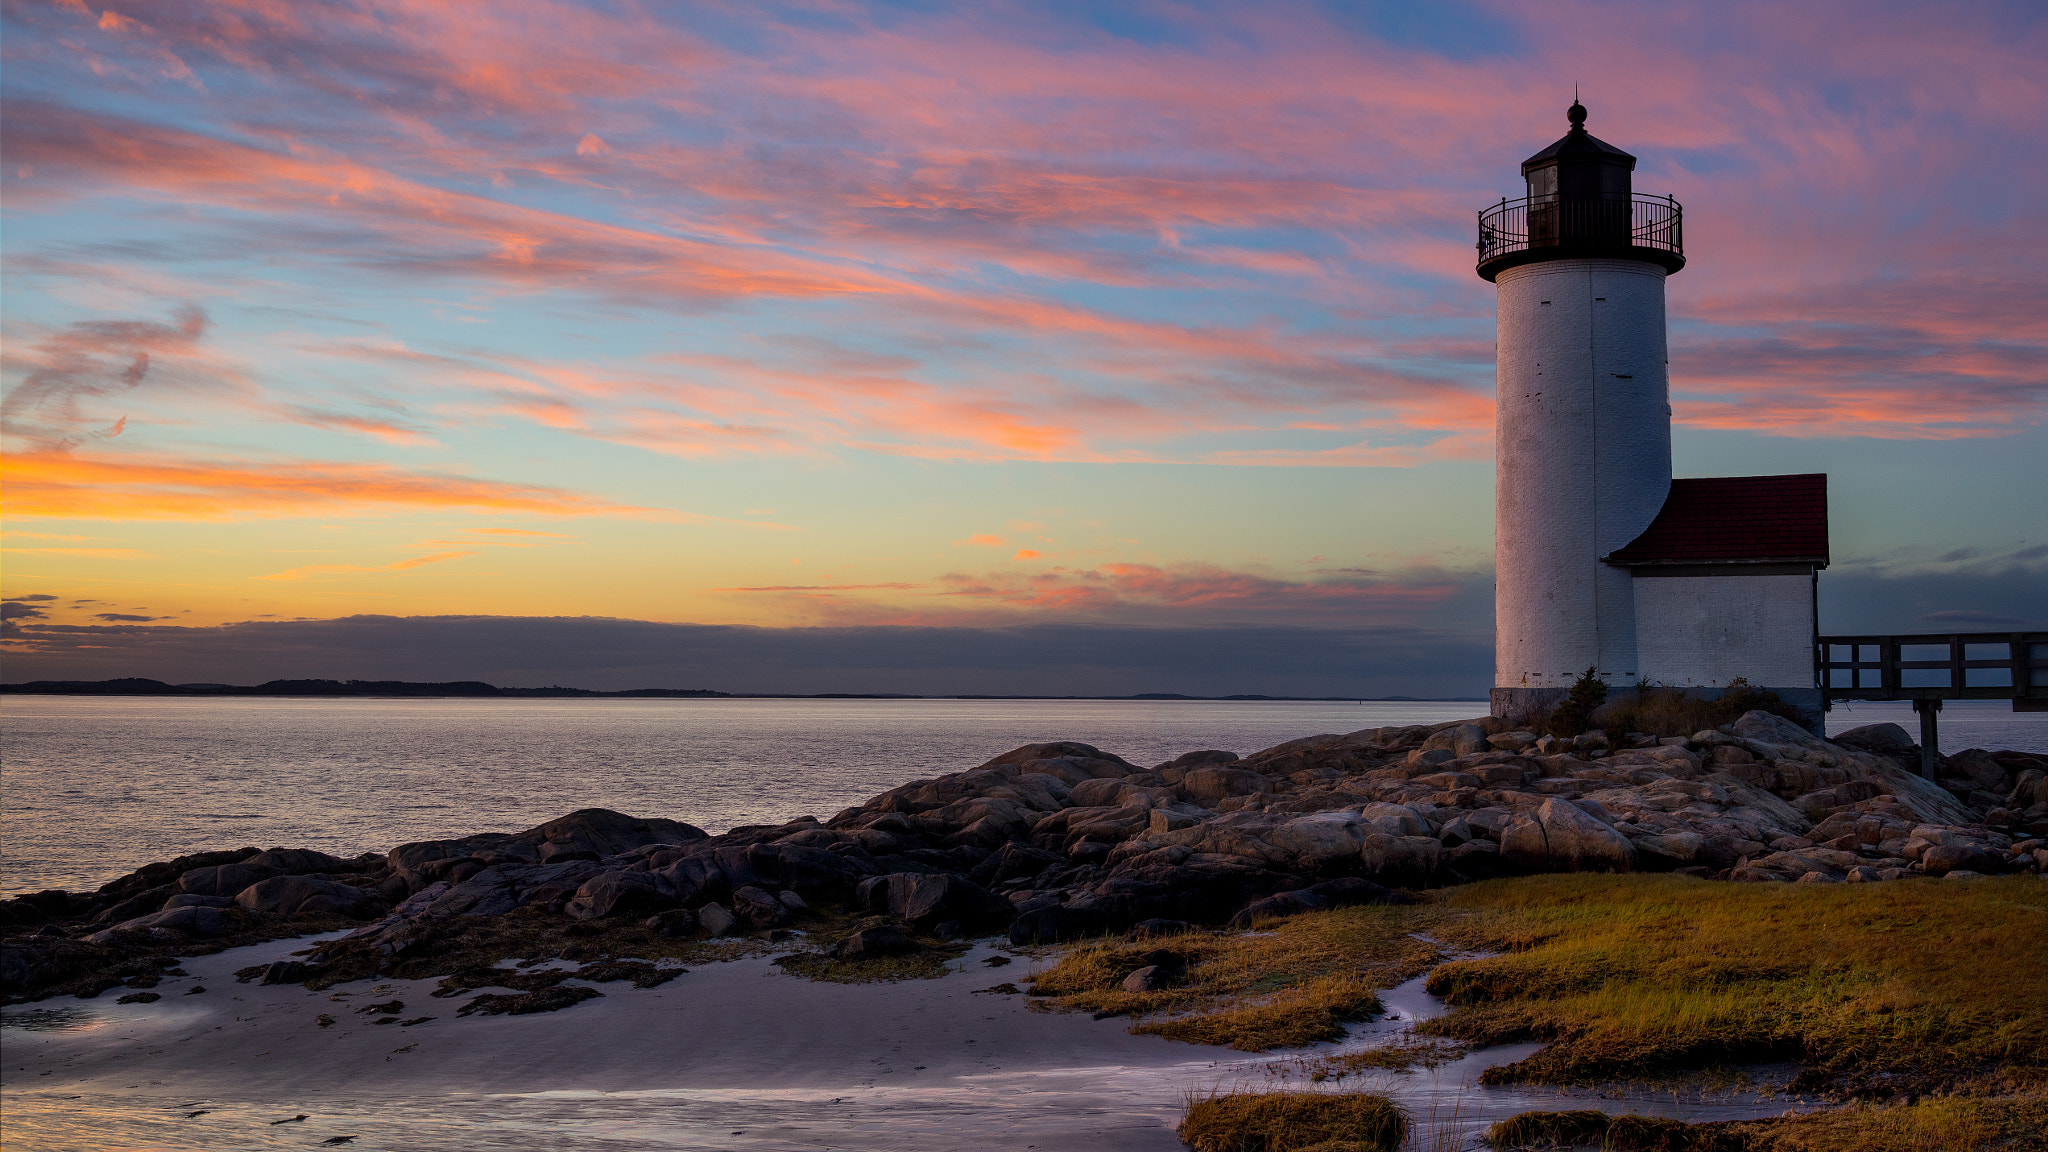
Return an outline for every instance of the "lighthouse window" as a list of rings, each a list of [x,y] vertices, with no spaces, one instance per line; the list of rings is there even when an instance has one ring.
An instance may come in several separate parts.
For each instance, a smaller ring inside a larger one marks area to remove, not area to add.
[[[1533,204],[1553,201],[1557,198],[1558,182],[1558,171],[1555,165],[1533,170],[1527,174],[1528,195]]]

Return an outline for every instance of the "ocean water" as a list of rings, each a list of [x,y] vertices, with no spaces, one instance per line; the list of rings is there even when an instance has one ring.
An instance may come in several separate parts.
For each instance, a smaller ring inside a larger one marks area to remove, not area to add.
[[[293,846],[351,855],[411,841],[483,831],[517,831],[585,806],[684,820],[712,832],[810,814],[823,818],[906,781],[971,768],[1026,742],[1078,739],[1147,767],[1195,749],[1220,748],[1244,754],[1301,736],[1394,724],[1440,722],[1484,714],[1483,703],[863,700],[429,700],[10,696],[0,698],[0,892],[92,888],[147,863],[210,848]]]
[[[969,701],[961,700],[419,700],[12,696],[0,697],[0,892],[91,888],[150,862],[210,848],[293,846],[346,855],[439,836],[522,829],[585,806],[680,819],[712,831],[812,814],[822,818],[908,780],[970,768],[1023,743],[1079,739],[1147,766],[1202,747],[1248,753],[1297,737],[1393,724],[1444,722],[1484,713],[1479,702]],[[2048,751],[2048,714],[2012,714],[2004,704],[1953,703],[1941,715],[1944,751],[1981,747]],[[1918,732],[1905,704],[1843,704],[1828,718],[1831,730],[1890,720]]]

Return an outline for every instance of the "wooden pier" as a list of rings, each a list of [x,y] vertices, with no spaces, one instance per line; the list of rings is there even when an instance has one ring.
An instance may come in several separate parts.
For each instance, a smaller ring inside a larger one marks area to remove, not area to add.
[[[2016,712],[2048,711],[2048,632],[1921,634],[1878,636],[1820,636],[1816,638],[1816,672],[1826,709],[1838,700],[1911,700],[1920,720],[1921,775],[1933,780],[1938,749],[1937,717],[1945,699],[2010,699]]]

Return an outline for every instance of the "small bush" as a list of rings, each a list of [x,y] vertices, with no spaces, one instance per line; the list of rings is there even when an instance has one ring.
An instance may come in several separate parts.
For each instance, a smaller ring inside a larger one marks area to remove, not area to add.
[[[1197,1152],[1303,1152],[1311,1148],[1367,1152],[1394,1152],[1408,1132],[1408,1120],[1399,1108],[1382,1096],[1360,1093],[1277,1092],[1217,1094],[1188,1100],[1178,1133]]]
[[[1606,684],[1599,678],[1595,667],[1590,666],[1573,685],[1567,697],[1550,715],[1542,727],[1548,734],[1564,737],[1576,736],[1586,731],[1590,725],[1594,714],[1606,700],[1608,690]]]
[[[1799,712],[1775,693],[1737,677],[1720,696],[1710,701],[1679,689],[1644,684],[1597,709],[1590,715],[1590,723],[1611,732],[1631,732],[1662,736],[1686,736],[1732,722],[1748,711],[1761,710],[1804,724]]]

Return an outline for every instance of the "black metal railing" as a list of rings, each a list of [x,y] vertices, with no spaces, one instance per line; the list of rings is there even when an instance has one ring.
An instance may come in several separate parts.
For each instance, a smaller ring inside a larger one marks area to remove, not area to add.
[[[1821,689],[1828,700],[1968,699],[2048,700],[2048,632],[1892,635],[1888,636],[1818,636],[1816,666]]]
[[[1646,249],[1683,259],[1682,208],[1672,197],[1616,196],[1598,199],[1534,199],[1506,200],[1479,212],[1478,266],[1519,254],[1559,248],[1590,249]]]

